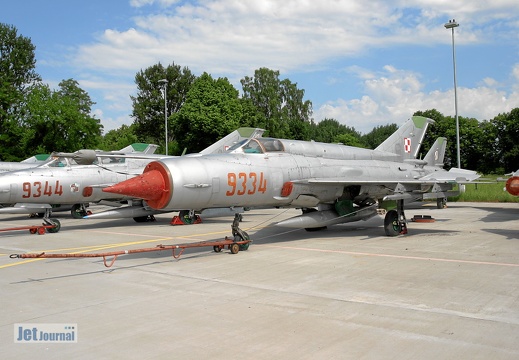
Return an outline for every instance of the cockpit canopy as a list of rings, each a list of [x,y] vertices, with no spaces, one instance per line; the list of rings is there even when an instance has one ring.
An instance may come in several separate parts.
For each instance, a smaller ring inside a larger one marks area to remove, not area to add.
[[[279,139],[271,138],[253,138],[251,139],[246,139],[234,145],[228,149],[228,152],[234,152],[255,153],[259,154],[269,152],[283,152],[285,151],[284,147],[282,143]]]
[[[57,156],[53,156],[49,161],[39,167],[68,167],[73,166],[84,165],[117,164],[121,164],[125,163],[125,158],[121,157],[98,157],[89,162],[79,161],[73,157]]]

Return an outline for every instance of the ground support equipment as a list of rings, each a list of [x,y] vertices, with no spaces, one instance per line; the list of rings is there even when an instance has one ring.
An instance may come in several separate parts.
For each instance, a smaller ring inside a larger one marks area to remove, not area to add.
[[[17,227],[8,228],[0,229],[0,232],[9,231],[15,231],[28,230],[32,234],[36,234],[43,235],[47,232],[52,233],[56,233],[60,230],[61,226],[59,220],[55,219],[43,219],[44,223],[41,225],[33,225]]]

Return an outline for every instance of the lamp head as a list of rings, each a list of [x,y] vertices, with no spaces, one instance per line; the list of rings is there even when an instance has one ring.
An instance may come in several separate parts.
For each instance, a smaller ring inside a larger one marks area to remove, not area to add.
[[[449,21],[449,22],[444,24],[444,26],[446,29],[450,29],[456,27],[460,26],[459,25],[454,19],[450,20]]]

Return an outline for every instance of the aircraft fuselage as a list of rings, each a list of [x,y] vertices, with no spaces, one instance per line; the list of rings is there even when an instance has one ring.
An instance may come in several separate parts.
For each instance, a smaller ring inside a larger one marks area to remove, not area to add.
[[[157,186],[153,186],[147,181],[140,182],[136,181],[138,193],[130,194],[145,199],[150,207],[160,210],[178,210],[187,209],[202,210],[207,208],[240,206],[251,207],[284,206],[301,207],[314,207],[321,203],[332,203],[343,195],[345,184],[326,183],[326,179],[339,179],[362,183],[367,179],[384,178],[384,181],[408,181],[427,174],[426,170],[412,164],[374,159],[377,154],[372,149],[357,153],[356,160],[333,159],[322,157],[312,157],[281,152],[254,154],[245,154],[241,153],[198,157],[184,157],[153,162],[146,167],[143,175],[155,178],[151,181],[163,182]],[[355,195],[360,198],[364,192],[370,197],[381,197],[393,193],[381,183],[364,184]],[[129,195],[128,189],[124,189],[124,194]],[[385,153],[380,156],[385,159]]]
[[[135,160],[123,163],[93,165],[80,165],[57,167],[39,167],[0,174],[0,203],[4,204],[25,203],[48,204],[72,204],[92,202],[113,198],[115,196],[101,191],[101,187],[110,185],[130,178],[140,173],[143,166],[152,160]]]

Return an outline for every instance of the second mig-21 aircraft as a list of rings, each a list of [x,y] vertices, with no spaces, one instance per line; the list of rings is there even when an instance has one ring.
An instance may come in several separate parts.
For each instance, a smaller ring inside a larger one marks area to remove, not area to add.
[[[228,152],[223,154],[167,159],[152,162],[146,166],[143,174],[105,189],[104,192],[144,199],[148,206],[157,210],[172,210],[192,209],[199,212],[205,209],[239,206],[254,208],[277,207],[293,207],[302,209],[303,214],[276,224],[282,226],[311,229],[319,229],[330,225],[367,219],[377,214],[377,209],[386,207],[389,201],[396,203],[396,208],[387,212],[384,221],[385,235],[394,236],[408,232],[403,202],[424,199],[444,199],[453,194],[453,187],[456,183],[469,182],[480,177],[476,172],[455,168],[445,171],[430,152],[424,160],[416,159],[427,128],[433,121],[425,117],[414,116],[374,150],[358,148],[344,145],[270,138],[257,138],[247,140],[230,148]]]

